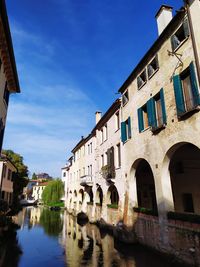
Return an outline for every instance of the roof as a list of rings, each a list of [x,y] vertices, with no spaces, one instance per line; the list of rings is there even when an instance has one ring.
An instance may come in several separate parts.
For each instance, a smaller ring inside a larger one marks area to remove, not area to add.
[[[0,161],[4,162],[8,162],[16,169],[16,173],[18,171],[17,167],[15,165],[6,155],[2,154],[0,156]]]
[[[96,129],[100,129],[108,120],[116,111],[120,106],[121,102],[120,103],[120,99],[116,99],[106,112],[95,126],[92,130],[91,132],[86,138],[82,137],[82,138],[73,149],[71,152],[74,153],[83,145],[92,137],[96,134],[96,132],[95,134]],[[71,160],[71,157],[70,158]]]
[[[139,73],[144,67],[152,58],[157,52],[165,41],[167,39],[171,36],[171,32],[176,28],[178,24],[185,15],[185,9],[182,8],[179,10],[184,12],[177,12],[177,13],[172,19],[150,48],[136,66],[126,80],[119,89],[118,92],[123,93],[132,82],[137,76]]]
[[[106,112],[99,121],[93,129],[92,132],[96,131],[96,130],[101,128],[110,118],[119,108],[121,104],[121,100],[119,98],[115,100]]]
[[[13,48],[12,40],[10,30],[7,13],[6,9],[5,0],[0,0],[0,18],[2,22],[5,35],[7,48],[5,49],[4,50],[6,56],[7,54],[7,50],[8,48],[9,58],[11,60],[7,61],[10,62],[7,64],[11,64],[13,77],[14,81],[13,82],[11,78],[8,82],[8,86],[10,90],[11,85],[10,87],[9,84],[12,84],[12,91],[19,92],[20,92],[20,88],[19,83],[17,71],[15,59]],[[2,34],[1,31],[0,33]]]

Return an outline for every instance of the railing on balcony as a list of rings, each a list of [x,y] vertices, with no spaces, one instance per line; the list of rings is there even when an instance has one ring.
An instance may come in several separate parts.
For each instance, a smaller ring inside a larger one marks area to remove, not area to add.
[[[80,179],[80,185],[83,186],[92,186],[93,184],[93,180],[91,175],[83,175],[85,176],[81,176]]]

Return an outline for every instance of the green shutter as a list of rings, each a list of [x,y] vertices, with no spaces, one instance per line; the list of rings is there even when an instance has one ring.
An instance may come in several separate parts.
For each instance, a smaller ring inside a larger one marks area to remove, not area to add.
[[[130,140],[131,136],[131,119],[132,118],[128,117],[128,137]]]
[[[140,108],[137,110],[138,114],[138,124],[139,132],[141,132],[145,129],[144,128],[143,113],[142,108]]]
[[[165,106],[164,95],[164,91],[162,87],[160,91],[160,96],[161,102],[162,110],[163,124],[166,124],[167,123],[166,112]]]
[[[199,92],[198,88],[197,81],[195,73],[194,64],[192,61],[190,65],[189,64],[190,74],[191,82],[192,90],[194,101],[194,105],[196,106],[200,104]]]
[[[173,81],[175,97],[177,113],[178,118],[179,117],[186,112],[185,111],[184,101],[182,87],[181,80],[179,75],[175,75],[174,77],[173,75]]]
[[[121,122],[121,139],[123,143],[127,140],[126,125],[126,123],[125,122]]]
[[[150,98],[147,102],[147,108],[148,122],[149,126],[152,126],[154,128],[158,127],[157,126],[156,112],[155,107],[155,100],[152,98]]]

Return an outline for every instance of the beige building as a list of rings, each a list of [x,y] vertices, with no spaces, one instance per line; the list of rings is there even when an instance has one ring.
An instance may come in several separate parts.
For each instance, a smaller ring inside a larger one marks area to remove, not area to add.
[[[48,182],[37,182],[37,184],[33,186],[32,191],[32,198],[37,201],[42,201],[42,194],[45,188],[48,184]]]
[[[0,0],[0,151],[1,151],[6,121],[7,112],[9,100],[9,95],[12,93],[20,92],[18,77],[16,67],[12,43],[8,19],[5,4],[5,0]]]
[[[199,182],[200,170],[200,115],[199,111],[200,101],[199,95],[200,69],[200,0],[190,0],[172,17],[172,7],[164,5],[160,8],[156,15],[159,36],[129,76],[119,90],[121,96],[118,107],[114,103],[99,121],[91,132],[96,144],[94,152],[95,165],[94,174],[94,184],[82,187],[84,198],[88,191],[88,187],[92,188],[93,198],[92,207],[84,209],[91,221],[103,218],[109,224],[116,224],[121,221],[135,231],[138,241],[162,252],[171,254],[182,261],[200,266],[199,236],[200,206]],[[76,203],[78,199],[73,196],[71,189],[75,184],[68,174],[76,166],[72,160],[72,164],[66,168],[66,202]],[[80,210],[75,204],[72,208],[76,213]],[[115,127],[117,122],[120,132]],[[78,182],[77,178],[76,183],[78,191]],[[84,140],[79,145],[84,145]]]
[[[0,194],[1,192],[0,198],[4,200],[10,205],[12,204],[13,196],[13,173],[15,173],[17,172],[17,168],[15,167],[13,163],[4,156],[1,156],[0,161],[0,187],[1,189]]]

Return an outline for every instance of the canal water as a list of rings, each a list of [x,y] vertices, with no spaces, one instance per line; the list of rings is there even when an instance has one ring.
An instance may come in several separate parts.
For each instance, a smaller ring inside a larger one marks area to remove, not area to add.
[[[60,267],[68,266],[69,267],[141,267],[180,267],[169,260],[141,246],[125,245],[115,241],[110,235],[100,232],[97,227],[88,223],[86,226],[80,226],[76,223],[76,219],[67,213],[52,211],[42,208],[29,207],[24,209],[14,218],[15,224],[9,222],[7,226],[0,224],[0,267]]]

